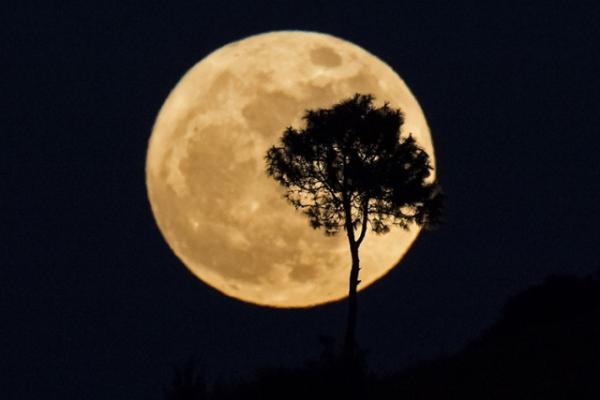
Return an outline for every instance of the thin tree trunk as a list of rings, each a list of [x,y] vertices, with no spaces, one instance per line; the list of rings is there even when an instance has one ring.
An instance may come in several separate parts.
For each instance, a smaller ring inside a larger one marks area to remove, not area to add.
[[[355,239],[354,230],[352,223],[351,206],[348,197],[344,197],[345,222],[351,255],[352,262],[349,279],[348,311],[346,333],[344,345],[344,357],[353,361],[355,355],[356,347],[357,304],[357,287],[359,282],[358,277],[360,268],[359,265],[359,258],[358,253],[359,245]]]
[[[346,332],[344,348],[344,355],[349,359],[353,360],[355,356],[356,344],[357,306],[357,287],[359,282],[358,278],[360,269],[359,265],[358,246],[354,240],[354,238],[349,235],[349,239],[352,261],[349,282],[348,312]]]

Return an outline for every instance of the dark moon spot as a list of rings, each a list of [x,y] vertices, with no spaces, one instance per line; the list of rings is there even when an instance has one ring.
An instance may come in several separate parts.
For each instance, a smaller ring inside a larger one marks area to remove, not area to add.
[[[311,61],[315,64],[324,66],[329,67],[335,67],[341,65],[341,57],[332,49],[328,47],[320,47],[310,51],[310,55]]]

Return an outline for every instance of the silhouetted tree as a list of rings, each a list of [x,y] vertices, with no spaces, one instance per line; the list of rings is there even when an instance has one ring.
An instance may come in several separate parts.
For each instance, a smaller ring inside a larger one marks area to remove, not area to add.
[[[368,224],[376,234],[386,233],[395,225],[408,230],[413,223],[425,227],[430,227],[438,223],[442,207],[442,196],[439,184],[429,179],[432,168],[427,153],[419,146],[411,135],[401,136],[400,132],[404,121],[402,112],[387,105],[377,108],[373,105],[373,96],[358,94],[327,109],[307,110],[304,116],[306,127],[300,130],[289,127],[284,131],[280,145],[271,147],[266,156],[268,174],[286,188],[286,197],[289,202],[307,215],[313,228],[324,228],[326,235],[333,235],[344,229],[347,235],[352,260],[349,282],[349,308],[343,354],[354,357],[357,310],[357,287],[359,283],[359,248],[365,237]]]

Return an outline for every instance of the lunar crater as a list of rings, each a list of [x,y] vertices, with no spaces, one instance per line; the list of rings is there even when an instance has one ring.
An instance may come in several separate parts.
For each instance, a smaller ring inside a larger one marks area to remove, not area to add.
[[[318,65],[329,67],[334,67],[338,66],[342,63],[342,59],[339,54],[329,47],[319,47],[310,51],[310,58],[313,64]]]

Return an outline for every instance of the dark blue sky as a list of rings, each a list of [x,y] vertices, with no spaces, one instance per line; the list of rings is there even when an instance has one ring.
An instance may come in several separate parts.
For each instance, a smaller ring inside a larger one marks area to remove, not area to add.
[[[432,129],[440,179],[448,197],[447,222],[439,231],[422,235],[400,266],[360,295],[359,337],[373,367],[388,370],[459,348],[498,318],[501,305],[513,294],[553,273],[589,274],[599,270],[597,228],[600,224],[599,107],[600,79],[600,6],[584,2],[559,6],[545,2],[464,5],[453,2],[407,4],[397,1],[356,4],[340,1],[286,2],[190,2],[157,5],[134,2],[76,2],[21,2],[3,11],[0,27],[2,42],[2,216],[2,242],[0,278],[0,397],[8,399],[66,398],[111,399],[161,398],[163,386],[170,382],[172,368],[194,354],[206,363],[212,377],[251,373],[257,365],[299,363],[318,352],[317,334],[342,337],[347,305],[343,302],[307,310],[282,311],[256,307],[225,297],[195,279],[172,254],[155,225],[146,196],[144,177],[145,150],[154,119],[168,92],[188,68],[211,51],[231,41],[269,30],[298,29],[326,32],[354,42],[383,59],[403,77],[421,103]]]

